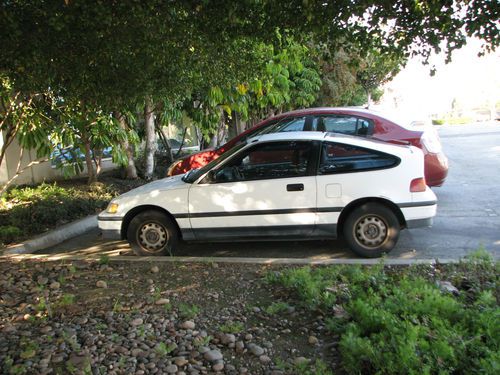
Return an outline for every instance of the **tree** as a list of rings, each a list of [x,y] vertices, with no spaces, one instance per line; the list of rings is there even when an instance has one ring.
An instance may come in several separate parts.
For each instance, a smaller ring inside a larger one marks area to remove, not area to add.
[[[371,97],[373,92],[379,87],[388,81],[392,80],[406,62],[406,58],[398,54],[383,53],[383,52],[375,48],[367,50],[358,61],[356,76],[357,81],[365,91],[366,95],[367,108],[369,108],[371,104]]]

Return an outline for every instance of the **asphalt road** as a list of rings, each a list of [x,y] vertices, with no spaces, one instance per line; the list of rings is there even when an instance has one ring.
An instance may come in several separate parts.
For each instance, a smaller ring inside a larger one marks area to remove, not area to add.
[[[450,171],[444,186],[433,189],[438,198],[438,211],[433,227],[402,231],[398,245],[387,258],[406,258],[410,259],[441,258],[453,259],[462,257],[468,253],[482,247],[489,251],[496,259],[500,259],[500,121],[492,123],[482,123],[466,125],[442,126],[438,128],[445,152],[449,159]],[[352,258],[356,257],[341,240],[334,241],[254,242],[237,243],[183,244],[177,255],[215,257],[219,256],[232,257],[310,258],[315,259],[344,258]],[[126,242],[107,242],[99,239],[99,231],[95,230],[44,251],[48,253],[70,252],[76,254],[87,254],[100,253],[120,249],[122,255],[132,254]]]

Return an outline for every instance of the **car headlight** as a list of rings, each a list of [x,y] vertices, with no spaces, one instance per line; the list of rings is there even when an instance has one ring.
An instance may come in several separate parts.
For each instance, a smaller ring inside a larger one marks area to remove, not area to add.
[[[114,214],[118,211],[118,207],[119,207],[118,203],[112,202],[108,205],[108,206],[106,210],[107,213]]]

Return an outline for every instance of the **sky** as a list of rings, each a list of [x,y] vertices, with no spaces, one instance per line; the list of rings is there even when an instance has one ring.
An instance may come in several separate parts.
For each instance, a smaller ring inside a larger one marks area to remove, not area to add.
[[[424,118],[434,114],[442,115],[451,110],[451,106],[454,99],[467,111],[482,106],[493,105],[500,100],[500,50],[478,58],[481,42],[474,39],[469,39],[467,45],[453,53],[451,63],[445,64],[445,55],[436,55],[431,58],[431,65],[424,66],[419,58],[413,58],[407,65],[392,81],[385,85],[385,93],[381,103],[382,108],[390,111],[403,112],[412,117],[419,117]],[[430,68],[434,64],[437,69],[435,76],[430,76]]]

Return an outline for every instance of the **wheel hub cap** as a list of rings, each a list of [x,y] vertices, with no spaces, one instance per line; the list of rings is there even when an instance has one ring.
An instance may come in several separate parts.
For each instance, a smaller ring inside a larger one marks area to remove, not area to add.
[[[141,227],[139,234],[139,240],[143,248],[144,248],[148,251],[154,252],[158,250],[163,248],[167,241],[168,237],[167,232],[164,227],[156,223],[147,223]]]
[[[363,245],[369,247],[376,247],[383,243],[387,236],[387,226],[383,220],[376,216],[367,216],[360,219],[357,223],[355,227],[355,231],[356,239]]]

